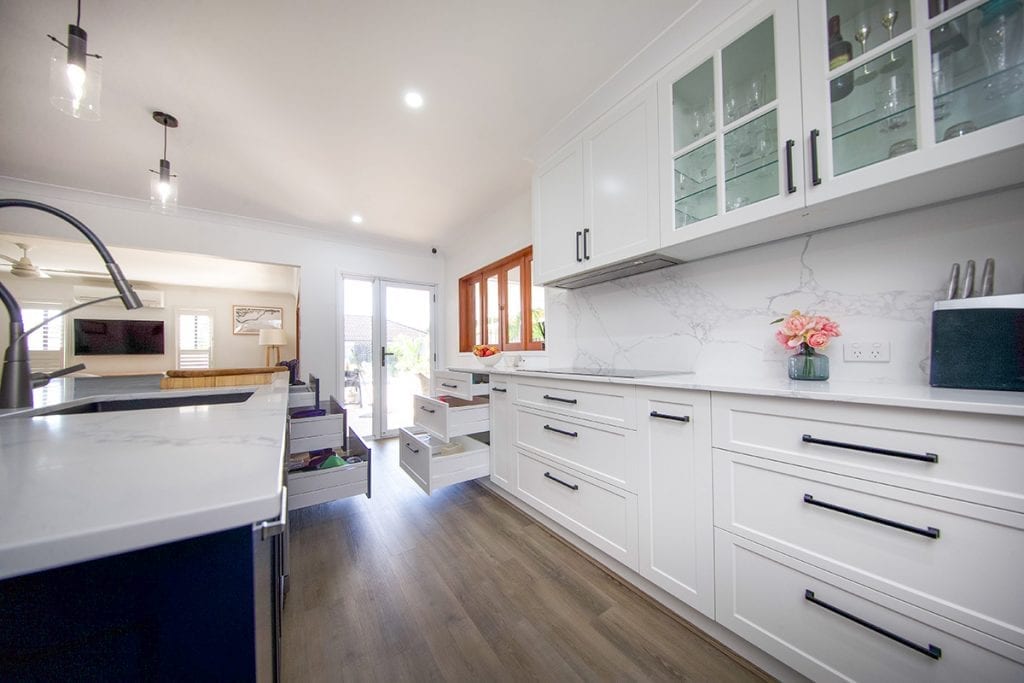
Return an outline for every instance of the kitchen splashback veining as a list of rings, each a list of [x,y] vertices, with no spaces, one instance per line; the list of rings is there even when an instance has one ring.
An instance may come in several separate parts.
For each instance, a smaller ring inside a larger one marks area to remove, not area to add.
[[[774,339],[771,321],[795,309],[828,316],[840,323],[843,334],[825,351],[832,359],[832,377],[840,380],[927,383],[931,310],[936,299],[943,298],[951,262],[997,258],[996,293],[1020,291],[1024,282],[1024,190],[1017,189],[890,216],[803,237],[790,239],[581,290],[547,290],[549,355],[551,366],[569,365],[626,368],[660,367],[665,369],[767,377],[785,374],[785,352]],[[854,341],[890,341],[893,359],[888,363],[842,363],[842,343]],[[963,342],[984,347],[984,330]]]

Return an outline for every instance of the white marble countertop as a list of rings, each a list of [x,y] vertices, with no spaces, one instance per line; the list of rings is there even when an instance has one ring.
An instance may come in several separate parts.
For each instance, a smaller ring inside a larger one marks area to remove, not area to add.
[[[101,398],[119,399],[189,394],[255,392],[247,401],[239,403],[84,414],[39,416],[7,415],[0,419],[0,579],[142,548],[275,518],[280,514],[288,387],[286,374],[270,385],[198,390],[144,391],[119,386]],[[76,395],[73,379],[67,378],[35,391],[36,408],[63,403],[77,403],[98,398],[94,386]]]
[[[592,382],[686,389],[855,403],[1024,417],[1024,393],[1018,392],[935,388],[925,385],[865,382],[825,382],[793,381],[783,377],[774,380],[668,373],[656,377],[632,378],[576,375],[497,368],[486,369],[487,374],[588,381]]]

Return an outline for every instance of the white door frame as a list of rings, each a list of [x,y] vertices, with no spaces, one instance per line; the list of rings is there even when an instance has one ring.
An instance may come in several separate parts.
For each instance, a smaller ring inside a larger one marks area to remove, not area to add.
[[[360,435],[376,439],[397,436],[398,426],[385,432],[386,383],[384,379],[384,348],[386,339],[384,311],[386,285],[425,290],[431,292],[430,333],[430,368],[435,368],[438,360],[437,347],[438,328],[437,323],[437,285],[433,283],[423,283],[368,275],[340,272],[338,289],[338,323],[339,375],[337,384],[340,388],[342,404],[344,399],[345,340],[344,279],[359,280],[372,283],[371,336],[371,359],[373,386],[372,434]]]

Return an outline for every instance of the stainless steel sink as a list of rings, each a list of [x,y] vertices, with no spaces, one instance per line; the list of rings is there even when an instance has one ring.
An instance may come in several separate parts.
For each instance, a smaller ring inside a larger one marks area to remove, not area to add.
[[[16,413],[8,416],[32,417],[37,416],[103,413],[151,409],[238,403],[246,401],[254,394],[251,390],[244,392],[219,393],[196,395],[185,395],[129,398],[123,399],[99,398],[78,403],[57,405],[50,408],[43,408]]]

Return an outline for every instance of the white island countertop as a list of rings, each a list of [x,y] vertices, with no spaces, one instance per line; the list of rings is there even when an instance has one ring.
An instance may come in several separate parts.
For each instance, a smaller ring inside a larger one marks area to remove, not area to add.
[[[495,368],[462,370],[474,373],[660,387],[806,399],[888,406],[1024,417],[1024,392],[938,388],[922,385],[876,382],[826,381],[794,381],[784,377],[773,379],[743,378],[686,373],[674,374],[668,371],[663,375],[635,378],[596,376]]]
[[[107,395],[96,395],[95,389],[76,394],[73,379],[54,380],[49,387],[35,390],[36,409],[47,405],[80,403],[87,400],[141,398],[159,396],[254,392],[245,402],[86,414],[28,416],[8,414],[0,418],[0,579],[147,547],[276,518],[280,515],[288,396],[287,378],[282,376],[269,385],[198,390],[150,391],[119,390]]]

